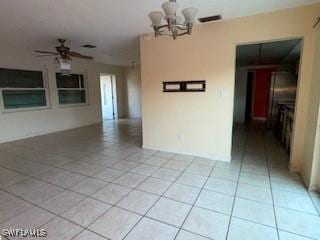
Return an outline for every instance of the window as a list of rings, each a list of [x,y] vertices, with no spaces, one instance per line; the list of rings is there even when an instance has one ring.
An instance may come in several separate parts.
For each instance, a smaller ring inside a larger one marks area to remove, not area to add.
[[[0,89],[3,101],[4,109],[7,110],[27,108],[32,108],[47,107],[47,98],[46,89],[42,71],[37,71],[21,70],[0,68]]]
[[[69,76],[63,75],[60,73],[56,73],[56,79],[58,92],[59,102],[60,105],[77,104],[85,104],[86,102],[86,90],[84,78],[84,75],[80,74],[73,74]]]

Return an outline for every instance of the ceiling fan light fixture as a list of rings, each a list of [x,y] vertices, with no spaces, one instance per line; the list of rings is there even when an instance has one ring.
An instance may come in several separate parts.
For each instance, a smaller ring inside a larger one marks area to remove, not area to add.
[[[69,59],[65,59],[61,57],[57,57],[56,60],[56,61],[58,64],[59,69],[61,74],[63,75],[70,76],[71,74],[71,60]]]

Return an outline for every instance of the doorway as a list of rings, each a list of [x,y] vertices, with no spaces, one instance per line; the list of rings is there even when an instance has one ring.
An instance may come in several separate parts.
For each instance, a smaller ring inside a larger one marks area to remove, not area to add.
[[[282,149],[280,152],[286,153],[288,162],[291,151],[291,147],[293,132],[296,97],[300,64],[300,57],[302,45],[302,39],[289,39],[291,40],[276,41],[250,44],[237,46],[235,95],[234,100],[234,125],[239,127],[239,123],[245,125],[249,131],[251,128],[258,127],[266,138],[266,140],[275,144],[272,148],[276,146]],[[279,154],[278,155],[285,156],[285,154]]]
[[[102,119],[105,120],[111,120],[116,119],[118,118],[117,103],[116,81],[116,79],[115,75],[101,74],[100,79],[101,100]]]

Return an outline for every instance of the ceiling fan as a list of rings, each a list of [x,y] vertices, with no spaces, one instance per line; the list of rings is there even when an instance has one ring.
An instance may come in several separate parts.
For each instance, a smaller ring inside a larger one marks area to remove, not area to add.
[[[88,60],[92,60],[94,58],[90,56],[86,56],[76,52],[72,51],[70,51],[70,48],[65,46],[64,44],[66,40],[64,39],[58,39],[60,45],[55,47],[56,51],[57,52],[45,51],[41,51],[37,50],[34,52],[43,54],[45,55],[40,55],[40,57],[47,56],[56,56],[55,58],[55,62],[57,63],[59,68],[62,75],[70,76],[71,74],[71,62],[72,58],[79,58]]]
[[[60,45],[55,47],[56,51],[57,52],[47,51],[41,51],[37,50],[34,52],[44,54],[46,55],[40,55],[43,56],[55,56],[59,57],[64,60],[70,60],[74,57],[75,58],[79,58],[84,59],[91,60],[94,58],[90,56],[86,56],[76,52],[72,51],[70,51],[70,48],[65,46],[64,44],[66,40],[64,39],[58,39]]]

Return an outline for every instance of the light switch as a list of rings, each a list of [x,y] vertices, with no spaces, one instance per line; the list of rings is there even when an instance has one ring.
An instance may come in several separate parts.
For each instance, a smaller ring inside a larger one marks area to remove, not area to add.
[[[226,89],[219,89],[219,96],[222,97],[228,97],[229,93],[228,92]]]

